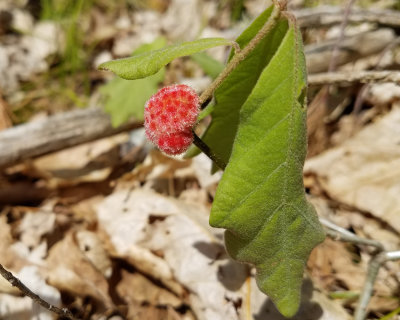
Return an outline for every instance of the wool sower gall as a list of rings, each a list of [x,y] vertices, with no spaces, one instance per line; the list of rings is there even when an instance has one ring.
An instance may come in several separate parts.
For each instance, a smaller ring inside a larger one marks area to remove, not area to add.
[[[149,99],[145,106],[144,116],[145,120],[144,122],[147,138],[158,146],[160,150],[169,155],[177,155],[186,151],[193,141],[192,129],[196,122],[200,110],[199,103],[199,97],[193,89],[186,85],[172,85],[161,89]]]

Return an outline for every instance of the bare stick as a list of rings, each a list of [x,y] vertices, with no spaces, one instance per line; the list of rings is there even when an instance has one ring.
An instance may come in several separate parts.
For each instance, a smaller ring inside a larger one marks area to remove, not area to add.
[[[36,294],[34,293],[27,287],[17,278],[10,272],[8,271],[0,264],[0,272],[1,276],[9,282],[12,286],[16,287],[25,295],[31,298],[35,302],[44,308],[62,317],[65,317],[73,320],[77,320],[76,319],[71,312],[66,308],[61,309],[53,305],[52,305],[45,301]]]
[[[348,18],[350,14],[351,8],[354,3],[355,0],[348,0],[347,4],[346,5],[343,17],[340,27],[340,34],[335,45],[333,49],[329,66],[328,71],[329,72],[331,72],[335,70],[337,65],[337,59],[339,52],[339,48],[340,44],[343,40],[345,35],[345,29],[347,25],[348,21]]]
[[[400,251],[394,251],[390,252],[382,252],[377,255],[371,259],[368,265],[368,270],[367,275],[363,289],[356,310],[354,320],[364,320],[366,316],[367,306],[370,300],[372,294],[373,288],[378,272],[380,268],[385,262],[390,261],[400,260]]]
[[[357,72],[332,72],[313,74],[309,75],[308,79],[308,83],[311,85],[336,84],[364,83],[389,82],[400,82],[400,71],[359,71]]]
[[[276,24],[280,16],[282,10],[285,6],[285,2],[280,3],[276,0],[274,2],[274,8],[268,20],[265,24],[259,31],[253,39],[249,42],[245,48],[236,53],[230,61],[225,68],[208,88],[201,94],[200,99],[200,105],[211,98],[216,88],[220,86],[220,85],[237,66],[243,60],[251,53],[260,42],[269,32]]]
[[[357,244],[372,246],[376,248],[380,251],[384,251],[384,246],[380,242],[370,239],[362,238],[335,224],[323,218],[318,219],[325,227],[327,235],[333,239],[333,240],[346,241]]]
[[[367,312],[367,306],[371,298],[375,281],[379,270],[385,262],[390,261],[400,260],[400,251],[384,251],[384,247],[380,242],[373,240],[359,237],[343,228],[323,218],[319,218],[320,222],[326,227],[326,231],[328,236],[335,240],[346,241],[356,244],[367,245],[375,247],[378,251],[371,259],[368,264],[368,270],[363,289],[360,296],[358,305],[357,306],[354,319],[357,320],[364,320]]]
[[[141,126],[142,122],[129,122],[118,128],[114,128],[111,123],[109,115],[105,113],[99,108],[87,108],[57,114],[42,120],[31,122],[10,128],[0,132],[0,167],[12,165],[27,159],[43,155],[77,145],[115,134]]]
[[[383,50],[395,40],[396,36],[392,29],[382,28],[373,31],[369,31],[346,37],[340,42],[339,49],[339,53],[336,59],[337,66],[354,61],[361,58],[376,54],[380,54]],[[335,38],[334,40],[326,40],[319,43],[310,44],[305,46],[306,58],[308,73],[328,72],[330,58],[331,58],[333,48],[337,42]]]
[[[343,9],[335,6],[321,6],[314,8],[310,8],[294,11],[294,13],[297,18],[299,24],[301,28],[319,27],[323,27],[335,25],[343,21],[344,11]],[[348,18],[349,23],[363,23],[367,22],[396,28],[400,27],[400,12],[393,10],[365,9],[359,8],[353,8]]]
[[[366,83],[360,90],[356,98],[354,105],[353,113],[354,115],[358,115],[362,107],[363,102],[367,92],[368,92],[370,86]],[[380,55],[378,60],[374,68],[374,69],[378,69],[380,68],[380,64],[383,58],[386,54],[387,52],[391,50],[400,43],[400,37],[398,37],[384,49]],[[359,123],[359,118],[355,117],[356,124],[354,128],[358,127]]]

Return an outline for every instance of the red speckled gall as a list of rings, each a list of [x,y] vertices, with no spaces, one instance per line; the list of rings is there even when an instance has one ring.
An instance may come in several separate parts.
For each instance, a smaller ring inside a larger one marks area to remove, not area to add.
[[[145,106],[144,116],[145,120],[144,123],[147,137],[165,153],[169,155],[176,155],[185,152],[193,140],[192,128],[196,122],[199,112],[199,97],[193,89],[186,85],[172,85],[161,89],[148,100]]]

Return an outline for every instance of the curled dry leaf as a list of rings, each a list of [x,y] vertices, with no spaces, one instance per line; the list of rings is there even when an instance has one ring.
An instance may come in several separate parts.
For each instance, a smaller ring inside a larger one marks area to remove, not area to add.
[[[27,212],[24,216],[19,226],[18,230],[20,234],[20,239],[26,246],[34,248],[41,242],[42,237],[46,234],[50,233],[54,230],[56,217],[54,213],[46,210],[41,211],[33,212]]]
[[[255,315],[255,319],[264,319],[264,310],[267,305],[280,320],[275,308],[265,295],[260,292],[254,282],[246,281],[249,277],[249,271],[246,266],[228,259],[223,246],[221,230],[209,228],[208,221],[209,208],[198,203],[189,203],[158,194],[151,190],[135,189],[119,189],[98,204],[97,211],[100,227],[107,233],[114,248],[114,254],[125,259],[142,272],[159,281],[177,296],[182,297],[186,291],[173,286],[183,286],[188,289],[188,301],[197,319],[204,320],[214,320],[225,319],[236,320],[245,319],[249,293],[251,292],[251,312]],[[342,307],[336,305],[321,313],[323,316],[319,319],[345,319]],[[133,292],[128,290],[129,281],[137,281],[130,274],[124,276],[118,288],[120,295],[129,295],[131,299],[138,299]],[[300,313],[299,319],[304,319],[304,313]],[[306,300],[304,310],[310,305]],[[313,307],[320,302],[313,302]],[[341,312],[333,310],[338,307]]]
[[[332,198],[349,205],[368,212],[392,226],[396,231],[400,232],[400,117],[400,109],[398,105],[389,113],[375,123],[367,126],[356,135],[345,143],[307,161],[305,165],[305,173],[312,173],[316,174],[320,183],[324,189]]]
[[[365,261],[358,264],[354,262],[355,257],[346,249],[346,245],[342,243],[328,239],[325,242],[315,249],[311,254],[308,264],[314,275],[318,275],[318,279],[322,279],[320,284],[327,290],[334,290],[338,285],[344,285],[345,289],[357,291],[360,291],[363,285],[366,274],[366,270],[367,266]]]
[[[135,303],[144,304],[148,304],[154,306],[171,306],[176,308],[182,305],[182,301],[175,296],[175,295],[168,291],[155,285],[155,284],[145,277],[139,273],[133,273],[133,274],[123,270],[122,273],[122,278],[118,285],[116,289],[121,298],[125,300],[128,305]]]
[[[172,39],[179,40],[183,40],[187,41],[192,40],[196,38],[200,30],[202,22],[202,18],[200,14],[199,15],[200,4],[198,0],[172,0],[165,15],[162,17],[161,23],[162,27]]]
[[[49,254],[47,260],[47,266],[49,271],[48,276],[48,282],[53,286],[61,290],[65,290],[77,296],[90,296],[102,302],[107,307],[111,307],[113,304],[108,294],[108,284],[105,278],[101,272],[97,270],[77,245],[73,233],[69,233],[61,241],[57,243],[49,250]]]
[[[102,273],[104,277],[109,278],[112,273],[112,268],[111,261],[102,245],[102,244],[96,233],[89,231],[85,230],[81,230],[76,233],[76,238],[79,248],[96,269]]]
[[[153,276],[161,271],[161,281],[166,283],[176,280],[190,290],[189,297],[190,303],[198,319],[239,319],[238,314],[243,312],[241,307],[236,308],[234,302],[244,298],[244,294],[241,289],[247,274],[246,267],[232,261],[218,260],[224,253],[224,249],[207,223],[208,211],[204,206],[189,204],[145,190],[120,190],[115,192],[100,203],[97,209],[100,226],[106,231],[118,254],[126,256],[138,269],[147,261]],[[134,258],[130,260],[133,251]],[[158,270],[155,265],[161,266]]]
[[[56,53],[61,50],[61,45],[63,37],[62,31],[56,23],[48,21],[44,21],[36,24],[33,28],[31,35],[25,35],[14,40],[14,43],[7,45],[0,45],[0,85],[5,93],[10,93],[18,89],[20,80],[28,80],[32,75],[47,71],[50,66],[46,60],[49,56]]]

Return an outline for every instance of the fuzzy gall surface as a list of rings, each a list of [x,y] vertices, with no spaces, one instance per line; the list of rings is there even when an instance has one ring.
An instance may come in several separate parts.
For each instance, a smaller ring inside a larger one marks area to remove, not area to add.
[[[145,106],[144,116],[145,120],[144,123],[147,137],[165,153],[171,155],[175,155],[185,152],[193,140],[191,130],[196,122],[200,110],[199,103],[199,97],[193,89],[186,85],[172,85],[161,89],[149,99]]]
[[[186,131],[178,132],[168,135],[159,137],[157,143],[158,148],[166,154],[171,155],[178,155],[184,152],[189,148],[193,141],[193,134],[191,130]]]

